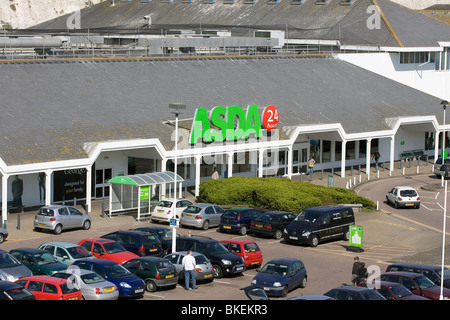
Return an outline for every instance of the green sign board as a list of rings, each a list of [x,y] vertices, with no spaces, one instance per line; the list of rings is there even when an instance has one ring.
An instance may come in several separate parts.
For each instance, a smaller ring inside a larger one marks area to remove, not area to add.
[[[358,247],[362,247],[363,235],[363,229],[361,226],[351,225],[349,227],[349,245],[352,246]]]
[[[447,159],[448,155],[448,154],[447,150],[443,150],[443,152],[442,150],[440,154],[441,156],[444,160]]]
[[[141,202],[143,200],[149,200],[149,186],[141,186],[140,189],[140,198]]]

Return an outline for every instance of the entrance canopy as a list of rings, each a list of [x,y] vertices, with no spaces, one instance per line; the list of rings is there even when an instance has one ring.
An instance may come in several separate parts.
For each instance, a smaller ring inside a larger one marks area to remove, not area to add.
[[[110,198],[109,213],[110,217],[113,213],[126,212],[124,211],[135,212],[137,209],[137,220],[141,220],[141,213],[145,216],[149,217],[152,209],[152,203],[156,204],[159,200],[160,190],[165,190],[167,184],[175,184],[175,179],[179,186],[180,193],[181,195],[182,183],[184,180],[181,176],[173,174],[173,172],[167,171],[166,172],[148,173],[135,175],[121,176],[117,176],[109,180],[110,186]]]

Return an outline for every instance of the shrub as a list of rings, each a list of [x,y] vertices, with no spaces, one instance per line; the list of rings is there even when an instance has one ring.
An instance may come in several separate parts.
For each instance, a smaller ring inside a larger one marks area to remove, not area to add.
[[[207,202],[214,203],[220,205],[245,205],[258,207],[273,211],[284,211],[291,212],[295,214],[306,208],[322,205],[351,204],[361,203],[365,208],[374,209],[376,206],[374,202],[366,198],[357,195],[351,190],[335,187],[328,187],[312,184],[308,182],[293,181],[286,179],[269,177],[265,178],[235,176],[227,179],[208,180],[201,182],[199,190],[199,197]]]

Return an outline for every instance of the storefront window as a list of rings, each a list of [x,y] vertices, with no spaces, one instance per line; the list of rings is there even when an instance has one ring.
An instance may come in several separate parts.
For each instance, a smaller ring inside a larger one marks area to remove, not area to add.
[[[322,143],[322,163],[331,162],[331,141],[327,140],[323,140]]]
[[[355,148],[356,142],[354,141],[348,141],[346,144],[346,160],[353,159],[355,159]]]
[[[433,132],[425,132],[425,150],[433,150],[435,147],[435,133]]]

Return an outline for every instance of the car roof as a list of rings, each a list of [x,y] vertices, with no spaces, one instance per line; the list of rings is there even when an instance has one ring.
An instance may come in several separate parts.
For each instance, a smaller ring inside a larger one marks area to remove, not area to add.
[[[104,238],[86,238],[88,239],[84,239],[80,241],[88,241],[101,243],[116,242],[116,241]]]
[[[167,255],[174,254],[183,255],[187,255],[188,251],[175,251],[177,252],[173,252]],[[192,251],[192,255],[195,256],[204,256],[204,255],[198,252]]]
[[[146,235],[149,233],[141,230],[117,230],[107,234],[113,234],[120,233],[131,234]],[[104,239],[106,238],[101,238]]]
[[[67,282],[67,279],[60,278],[56,277],[41,275],[35,275],[31,276],[27,276],[20,279],[23,280],[35,280],[45,282],[49,282],[55,284],[63,284]]]
[[[47,253],[47,251],[41,249],[35,248],[17,248],[10,250],[10,252],[13,251],[19,251],[33,253],[39,253],[43,252]]]
[[[291,213],[283,211],[268,211],[270,212],[265,212],[265,214],[277,215],[282,214],[291,214]]]
[[[140,257],[137,257],[129,260],[129,261],[134,260],[138,260],[152,262],[163,261],[167,260],[167,259],[159,257],[153,256],[144,256]]]
[[[195,206],[203,208],[203,207],[214,206],[218,206],[218,205],[207,203],[194,203],[188,206]]]
[[[381,275],[381,276],[386,275],[396,275],[409,277],[414,278],[420,276],[424,276],[420,273],[407,272],[401,271],[388,271],[390,272],[386,272],[382,274]]]
[[[119,264],[116,262],[111,260],[100,258],[96,259],[80,259],[75,261],[74,264],[79,264],[77,263],[83,262],[100,265],[110,265]]]
[[[92,274],[96,272],[90,270],[79,268],[77,268],[75,272],[74,269],[68,270],[70,269],[62,270],[61,270],[55,273],[77,274],[79,275]]]
[[[51,209],[55,209],[62,208],[71,207],[73,206],[59,205],[46,205],[48,206],[44,206],[40,208]]]
[[[40,245],[40,246],[45,245],[53,245],[65,248],[78,247],[79,247],[79,245],[74,243],[67,242],[61,241],[48,241],[50,242],[45,242]]]
[[[441,270],[441,266],[433,265],[429,265],[414,263],[395,263],[390,265],[387,267],[397,266],[408,267],[424,269],[433,270]]]
[[[346,210],[351,209],[350,207],[346,206],[327,205],[326,205],[324,205],[320,206],[312,207],[304,209],[305,210],[312,211],[325,212],[331,210],[329,209],[338,210]]]
[[[171,198],[162,198],[158,201],[172,201],[175,199]],[[177,201],[181,201],[186,200],[190,202],[193,202],[189,200],[190,199],[182,198],[177,198]]]
[[[408,186],[397,186],[394,188],[401,189],[410,189],[415,190],[415,188]]]
[[[234,243],[241,244],[256,243],[255,241],[249,240],[235,240],[232,239],[228,240],[222,240],[219,242],[225,242]]]
[[[294,258],[277,258],[269,261],[266,263],[283,263],[288,264],[294,262],[299,261],[303,263],[300,259]]]
[[[337,290],[354,291],[358,291],[374,290],[369,288],[357,286],[345,285],[346,286],[337,287],[330,290]]]
[[[23,286],[18,284],[14,282],[2,280],[0,280],[0,289],[4,290],[8,290],[18,288],[23,288]]]

